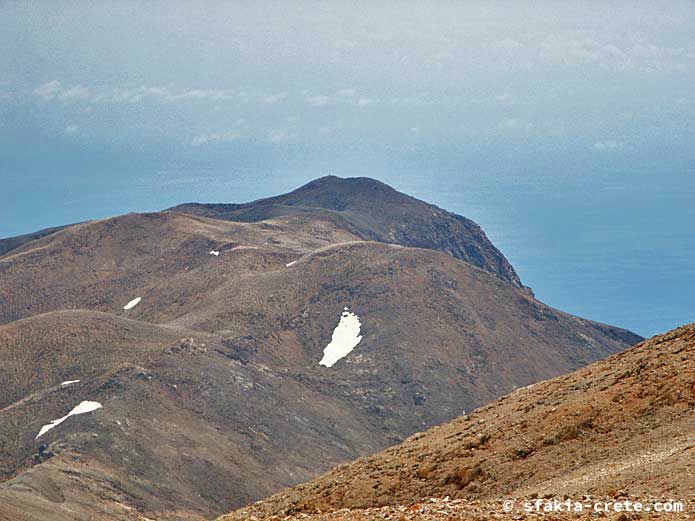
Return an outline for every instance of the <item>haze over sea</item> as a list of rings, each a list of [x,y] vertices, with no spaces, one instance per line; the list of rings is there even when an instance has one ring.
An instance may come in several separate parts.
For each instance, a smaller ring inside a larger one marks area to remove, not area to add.
[[[695,95],[695,3],[673,1],[665,7],[624,2],[598,3],[584,2],[542,3],[446,2],[402,9],[399,3],[279,2],[274,9],[239,3],[210,3],[205,10],[177,2],[119,5],[98,9],[87,2],[22,4],[3,3],[0,10],[0,68],[0,238],[57,225],[136,211],[155,211],[183,202],[241,202],[285,192],[321,175],[375,177],[407,193],[478,221],[541,300],[562,310],[629,329],[646,336],[695,320]]]

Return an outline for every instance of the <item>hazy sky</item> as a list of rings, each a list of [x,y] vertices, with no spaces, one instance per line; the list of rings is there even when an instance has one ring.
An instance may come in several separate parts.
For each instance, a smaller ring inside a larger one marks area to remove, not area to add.
[[[543,260],[566,274],[561,257],[577,245],[575,234],[591,236],[584,253],[604,255],[607,242],[630,243],[634,262],[643,266],[640,255],[654,254],[654,241],[683,259],[693,254],[691,196],[695,195],[695,2],[567,2],[387,2],[363,2],[48,2],[0,2],[0,237],[54,225],[138,210],[154,210],[185,201],[237,201],[283,192],[324,173],[373,176],[480,221],[492,237],[532,284],[543,289]],[[560,280],[546,289],[551,304],[563,304]],[[694,310],[680,307],[679,321]],[[652,294],[662,287],[654,280]]]

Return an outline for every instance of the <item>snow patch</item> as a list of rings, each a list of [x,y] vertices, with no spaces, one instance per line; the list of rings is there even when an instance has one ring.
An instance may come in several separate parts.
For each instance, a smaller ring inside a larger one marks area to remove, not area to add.
[[[128,302],[123,308],[124,310],[128,310],[133,308],[134,307],[141,301],[141,297],[138,297]]]
[[[319,364],[328,367],[332,367],[336,362],[349,354],[360,342],[362,338],[360,335],[361,324],[358,316],[345,307],[337,327],[334,329],[331,342],[324,348],[324,354]]]
[[[210,255],[215,256],[219,256],[220,254],[220,252],[216,250],[211,250],[209,253]]]
[[[593,346],[591,347],[595,346],[595,342],[594,339],[580,332],[579,331],[578,335],[581,339],[585,341],[588,345]]]
[[[78,380],[71,380],[65,381],[61,383],[61,386],[68,386],[80,382],[79,378]]]
[[[291,262],[290,262],[286,264],[286,267],[290,267],[294,265],[297,261],[296,260]]]
[[[35,439],[37,439],[48,431],[61,424],[71,416],[88,413],[103,407],[99,402],[83,401],[69,412],[67,415],[61,418],[54,420],[41,428]]]

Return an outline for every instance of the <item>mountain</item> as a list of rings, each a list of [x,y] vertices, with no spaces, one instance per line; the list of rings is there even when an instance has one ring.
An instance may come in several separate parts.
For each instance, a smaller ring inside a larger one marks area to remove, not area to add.
[[[565,376],[523,388],[456,420],[411,437],[400,445],[340,467],[311,482],[283,492],[219,519],[225,521],[250,518],[265,519],[272,515],[297,514],[297,519],[306,519],[302,513],[323,511],[326,519],[355,519],[376,514],[386,505],[402,519],[422,519],[404,515],[418,510],[393,506],[417,503],[421,509],[425,497],[460,499],[453,508],[461,518],[484,519],[501,510],[501,499],[514,499],[519,506],[524,498],[591,498],[674,499],[690,502],[695,494],[695,324],[690,324]],[[436,502],[448,516],[453,507],[441,501]],[[452,519],[433,515],[430,519]],[[340,509],[357,509],[353,513]]]
[[[169,210],[219,219],[244,222],[255,222],[280,217],[295,216],[316,217],[331,221],[334,225],[351,233],[363,240],[398,244],[406,246],[439,250],[479,267],[518,287],[523,287],[514,269],[504,256],[489,240],[478,224],[469,219],[446,211],[395,190],[386,184],[370,178],[339,178],[335,176],[327,176],[311,182],[290,193],[245,204],[185,204],[174,207]]]
[[[215,516],[312,478],[340,464],[400,442],[413,433],[451,419],[515,389],[589,364],[641,340],[631,332],[564,314],[541,303],[515,281],[461,259],[447,245],[468,245],[469,237],[450,236],[440,250],[363,239],[367,226],[397,229],[400,222],[422,223],[426,230],[438,230],[442,219],[456,219],[443,212],[427,226],[421,202],[412,202],[414,215],[386,208],[379,217],[366,214],[360,222],[355,181],[329,178],[298,190],[305,211],[285,212],[277,204],[224,205],[279,215],[232,219],[220,212],[213,217],[177,211],[127,215],[72,225],[22,244],[0,257],[0,519],[53,521],[148,518],[193,520]],[[344,210],[314,210],[343,199]],[[335,364],[319,365],[327,351],[339,358]],[[374,181],[360,179],[357,186],[384,186]],[[76,415],[83,403],[101,406]],[[360,189],[367,199],[373,191]]]
[[[49,228],[31,233],[4,239],[0,239],[0,256],[1,256],[21,246],[26,243],[36,240],[61,230],[66,226],[60,226],[58,227]]]

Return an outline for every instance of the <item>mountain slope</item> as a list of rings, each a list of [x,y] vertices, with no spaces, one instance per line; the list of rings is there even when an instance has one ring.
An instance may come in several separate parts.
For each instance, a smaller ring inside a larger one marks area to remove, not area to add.
[[[31,520],[54,521],[133,518],[135,512],[157,519],[199,519],[214,516],[301,482],[346,461],[375,452],[521,386],[578,368],[622,349],[640,339],[628,331],[564,314],[534,299],[528,292],[492,273],[440,251],[366,241],[339,223],[334,213],[310,211],[245,222],[229,221],[171,211],[129,215],[74,225],[22,245],[0,257],[0,480],[0,515],[12,508]],[[344,313],[360,321],[359,343],[332,367],[318,365]],[[66,415],[82,401],[97,401],[103,408],[71,418],[35,440],[42,426]],[[326,194],[318,190],[316,208]]]
[[[514,269],[475,222],[401,193],[379,181],[368,178],[339,178],[335,176],[327,176],[311,182],[290,193],[243,204],[182,204],[170,210],[218,219],[246,222],[253,222],[292,215],[315,216],[332,220],[337,227],[344,229],[364,240],[392,243],[407,246],[439,250],[491,272],[518,287],[523,287]]]
[[[49,228],[35,232],[13,237],[2,239],[0,239],[0,256],[4,255],[9,252],[21,246],[26,243],[28,243],[57,232],[66,227],[64,226]]]
[[[322,477],[220,519],[226,521],[295,513],[406,504],[431,496],[494,501],[503,498],[568,497],[581,499],[585,493],[595,497],[613,497],[628,492],[636,498],[679,498],[686,501],[695,496],[695,347],[695,323],[646,341],[631,349],[570,374],[527,387],[449,423],[415,435],[402,444],[338,468]]]
[[[159,519],[177,519],[177,508],[187,516],[211,516],[308,479],[344,461],[379,450],[417,430],[439,423],[519,386],[572,369],[622,348],[628,333],[559,313],[488,273],[438,252],[397,247],[375,243],[353,242],[320,249],[299,259],[295,265],[229,279],[167,327],[101,313],[73,311],[34,316],[2,326],[7,355],[18,353],[21,338],[30,340],[30,363],[2,364],[4,393],[13,393],[11,409],[1,411],[0,439],[18,439],[21,443],[6,450],[5,462],[14,462],[0,491],[3,502],[29,512],[43,512],[46,490],[58,489],[67,498],[51,508],[51,519],[89,519],[101,512],[105,519],[125,519],[126,505]],[[363,339],[353,352],[330,369],[317,364],[345,305],[359,315]],[[33,439],[42,424],[61,416],[85,398],[104,404],[93,416],[76,418],[47,433],[44,440],[58,456],[35,466],[29,462],[39,442]],[[159,314],[155,291],[132,310],[145,317]],[[55,389],[60,380],[81,378],[80,386]],[[184,294],[186,289],[170,281],[167,291]],[[25,494],[26,486],[42,494]],[[10,381],[28,382],[20,387]]]
[[[318,220],[309,221],[296,219],[248,224],[226,222],[170,212],[133,214],[75,225],[24,245],[0,257],[0,324],[42,313],[66,309],[90,309],[139,317],[144,304],[125,314],[123,306],[140,295],[145,305],[150,299],[150,292],[156,288],[162,295],[145,319],[162,323],[183,313],[186,306],[226,280],[243,275],[281,267],[305,253],[330,244],[355,239],[355,237]],[[219,256],[211,255],[211,251],[220,252]],[[172,283],[177,287],[167,292]]]

